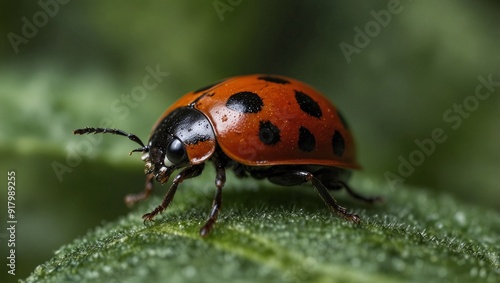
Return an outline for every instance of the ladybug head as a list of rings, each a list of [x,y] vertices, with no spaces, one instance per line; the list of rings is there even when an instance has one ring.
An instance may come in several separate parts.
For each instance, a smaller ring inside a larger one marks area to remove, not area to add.
[[[212,127],[207,117],[197,110],[189,107],[184,107],[172,111],[161,120],[154,129],[148,144],[146,146],[136,135],[127,133],[121,130],[105,128],[91,128],[89,127],[75,130],[73,134],[108,133],[124,136],[141,145],[141,147],[133,150],[130,154],[134,152],[144,152],[141,158],[145,163],[145,173],[149,174],[153,173],[158,181],[162,183],[167,182],[172,172],[180,168],[205,162],[213,153],[216,147],[215,135]]]
[[[153,173],[158,181],[162,183],[166,182],[173,171],[180,168],[205,162],[213,153],[216,147],[215,135],[211,124],[206,116],[196,109],[188,107],[182,107],[171,112],[159,121],[154,129],[149,142],[147,146],[134,150],[144,152],[142,159],[145,163],[145,174]]]

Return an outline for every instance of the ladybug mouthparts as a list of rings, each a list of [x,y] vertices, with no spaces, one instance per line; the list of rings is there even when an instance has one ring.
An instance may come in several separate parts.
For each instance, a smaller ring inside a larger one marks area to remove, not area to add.
[[[151,174],[153,173],[156,180],[163,184],[163,183],[167,182],[170,176],[175,169],[175,167],[173,166],[168,167],[164,165],[162,166],[157,170],[156,171],[155,166],[151,161],[149,157],[149,153],[145,152],[141,157],[141,161],[142,159],[145,163],[145,168],[144,172],[146,175]]]

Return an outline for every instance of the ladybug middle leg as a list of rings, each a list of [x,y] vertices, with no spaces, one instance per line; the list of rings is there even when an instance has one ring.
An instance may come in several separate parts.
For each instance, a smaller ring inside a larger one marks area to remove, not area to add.
[[[215,183],[216,187],[216,193],[213,200],[212,207],[210,213],[206,222],[200,230],[200,236],[204,237],[209,234],[213,227],[217,219],[222,203],[222,189],[224,185],[226,180],[226,176],[225,169],[228,161],[226,156],[217,154],[214,158],[214,165],[216,173]]]
[[[316,178],[314,174],[308,171],[296,170],[294,171],[287,171],[275,172],[271,173],[267,176],[268,180],[276,184],[281,185],[288,186],[299,185],[307,182],[311,182],[314,188],[316,189],[327,206],[334,212],[341,217],[345,219],[357,223],[361,221],[358,215],[347,212],[345,208],[339,205],[322,182],[320,179]]]

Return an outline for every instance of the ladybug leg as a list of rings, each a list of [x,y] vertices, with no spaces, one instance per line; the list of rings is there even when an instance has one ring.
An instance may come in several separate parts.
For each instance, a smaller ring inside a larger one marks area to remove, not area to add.
[[[376,202],[383,202],[383,198],[379,196],[368,197],[361,194],[355,191],[343,181],[338,181],[338,182],[347,192],[350,196],[354,198],[370,204],[372,204]]]
[[[273,183],[287,186],[294,185],[298,185],[307,182],[311,182],[313,186],[318,192],[325,203],[334,212],[341,217],[352,222],[359,223],[360,219],[358,215],[346,212],[346,208],[339,205],[322,182],[311,173],[307,171],[293,171],[289,172],[282,172],[279,174],[273,174],[267,177]]]
[[[206,222],[200,230],[200,236],[204,237],[208,235],[212,229],[215,223],[218,216],[219,211],[221,207],[222,201],[222,189],[221,187],[217,187],[216,194],[213,201],[212,208],[207,221]]]
[[[325,169],[322,169],[314,173],[315,177],[319,179],[329,190],[339,190],[344,188],[348,194],[352,197],[356,199],[367,203],[372,204],[376,202],[381,202],[384,200],[380,197],[376,196],[372,197],[368,197],[361,194],[357,192],[349,186],[346,182],[350,176],[350,172],[342,169],[336,168],[329,168]]]
[[[216,192],[215,196],[213,200],[212,208],[208,218],[206,222],[200,230],[200,236],[204,237],[208,235],[213,227],[217,219],[222,203],[222,189],[224,185],[226,180],[225,165],[220,159],[216,159],[214,162],[216,173],[215,186],[216,184]]]
[[[188,167],[183,170],[175,177],[171,186],[161,202],[161,204],[156,207],[151,212],[147,213],[142,216],[145,222],[148,221],[152,221],[154,217],[158,214],[162,212],[166,209],[173,199],[179,184],[186,179],[192,178],[198,176],[202,173],[204,166],[203,162],[202,164],[192,166]]]
[[[135,194],[130,194],[126,195],[124,200],[127,205],[127,206],[131,207],[132,206],[136,203],[143,200],[147,199],[149,197],[153,190],[154,174],[150,173],[146,177],[145,187],[143,191],[139,193]]]
[[[328,207],[329,207],[336,213],[340,216],[350,221],[355,223],[359,223],[361,220],[358,215],[354,214],[348,213],[344,207],[340,206],[329,192],[328,190],[319,179],[315,178],[311,173],[311,181],[313,185],[316,189]]]

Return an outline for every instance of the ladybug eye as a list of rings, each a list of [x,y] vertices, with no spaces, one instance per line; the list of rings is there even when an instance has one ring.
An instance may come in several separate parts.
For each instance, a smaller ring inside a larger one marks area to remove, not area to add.
[[[185,148],[183,144],[179,139],[175,138],[168,144],[166,152],[165,165],[176,165],[185,161],[187,156]]]

